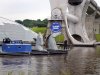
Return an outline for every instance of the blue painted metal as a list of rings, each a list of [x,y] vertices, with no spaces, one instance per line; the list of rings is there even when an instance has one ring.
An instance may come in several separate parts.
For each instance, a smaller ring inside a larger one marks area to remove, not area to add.
[[[2,51],[8,53],[14,53],[23,52],[28,53],[32,51],[32,47],[31,44],[3,44],[2,47]]]
[[[21,40],[14,40],[10,42],[13,44],[22,44],[24,42]]]
[[[50,27],[51,31],[55,33],[60,32],[62,28],[60,23],[58,22],[53,22]]]

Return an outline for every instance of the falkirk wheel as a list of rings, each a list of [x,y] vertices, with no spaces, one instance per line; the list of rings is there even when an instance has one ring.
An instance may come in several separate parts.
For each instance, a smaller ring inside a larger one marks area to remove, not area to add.
[[[89,14],[90,17],[92,14],[92,24],[94,23],[95,19],[100,19],[100,10],[95,1],[91,0],[50,0],[51,10],[51,18],[49,20],[47,28],[48,28],[46,33],[46,37],[50,34],[56,33],[59,32],[64,35],[64,40],[68,40],[69,43],[76,45],[91,45],[95,44],[96,41],[93,39],[91,40],[88,35],[88,32],[86,30],[86,18]],[[89,33],[93,33],[93,31],[92,31]]]

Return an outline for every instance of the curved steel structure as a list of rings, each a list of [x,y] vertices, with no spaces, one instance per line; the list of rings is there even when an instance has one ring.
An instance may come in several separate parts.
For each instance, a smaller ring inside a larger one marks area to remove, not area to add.
[[[96,1],[90,0],[50,0],[51,10],[51,19],[49,20],[48,27],[50,27],[51,23],[56,21],[61,23],[62,27],[63,28],[61,32],[64,34],[65,38],[65,39],[69,40],[72,44],[77,45],[91,45],[95,43],[95,41],[93,40],[91,41],[88,36],[87,33],[85,25],[86,16],[89,15],[94,14],[94,21],[96,17],[99,17],[100,19],[100,9],[95,2]],[[49,29],[47,32],[48,35],[49,32],[52,33]]]

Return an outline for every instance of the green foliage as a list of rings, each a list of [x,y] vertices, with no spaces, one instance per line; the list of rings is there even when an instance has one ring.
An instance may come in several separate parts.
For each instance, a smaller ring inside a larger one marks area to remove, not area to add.
[[[23,20],[23,25],[25,25],[27,27],[33,27],[33,21],[28,19],[24,19],[26,20]]]
[[[35,20],[26,19],[22,21],[20,20],[15,20],[15,22],[22,24],[27,27],[46,27],[48,23],[48,21],[49,20],[45,19],[43,21],[39,19]]]
[[[30,29],[37,33],[41,32],[43,35],[46,31],[46,27],[34,27]]]
[[[36,22],[35,26],[38,27],[45,27],[44,24],[44,22],[39,19],[36,21]]]
[[[64,40],[64,35],[57,35],[59,36],[55,37],[57,43],[58,42],[63,42]]]
[[[23,24],[23,21],[19,20],[16,20],[14,21],[20,24]]]
[[[37,33],[41,32],[43,35],[46,31],[46,27],[34,27],[30,29]],[[58,35],[60,36],[55,37],[56,41],[59,42],[63,42],[64,40],[64,36],[62,35]]]
[[[43,22],[44,27],[47,27],[48,21],[47,19],[44,19]]]
[[[100,41],[100,34],[96,34],[96,40],[99,41]]]

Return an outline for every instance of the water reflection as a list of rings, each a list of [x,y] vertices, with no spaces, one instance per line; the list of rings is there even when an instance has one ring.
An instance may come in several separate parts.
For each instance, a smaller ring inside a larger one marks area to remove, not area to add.
[[[36,58],[34,58],[32,57],[32,64],[31,64],[31,70],[30,70],[32,75],[34,74],[34,75],[66,75],[66,73],[64,73],[64,72],[67,72],[65,71],[66,70],[66,65],[65,62],[61,60],[64,60],[64,56],[63,55],[56,55],[56,56],[42,56],[42,57],[36,57]],[[34,63],[34,59],[36,63]],[[34,68],[34,69],[33,69]],[[64,72],[63,72],[64,71]],[[35,73],[35,74],[34,73]]]
[[[0,60],[0,75],[28,75],[28,71],[30,62],[30,57],[11,57],[13,56],[7,57],[8,56],[4,57],[1,57]]]
[[[95,59],[96,57],[95,56],[95,52],[96,52],[94,48],[90,47],[92,48],[85,48],[79,47],[81,48],[77,47],[75,48],[73,48],[69,53],[68,57],[68,61],[69,69],[71,73],[71,75],[85,75],[89,74],[92,75],[93,74],[94,75],[95,73],[95,65],[96,67],[95,63]]]
[[[91,47],[87,48],[81,47],[75,47],[70,51],[69,51],[68,55],[54,55],[38,56],[25,56],[27,57],[21,56],[17,57],[13,56],[15,57],[10,56],[0,57],[0,75],[100,75],[100,59],[98,56],[97,58],[97,53],[96,49]],[[100,50],[99,48],[98,50]]]
[[[0,60],[0,75],[66,75],[66,65],[65,61],[61,61],[64,60],[64,56],[62,55],[56,55],[54,56],[33,56],[29,57],[31,56],[27,57],[1,57]]]

